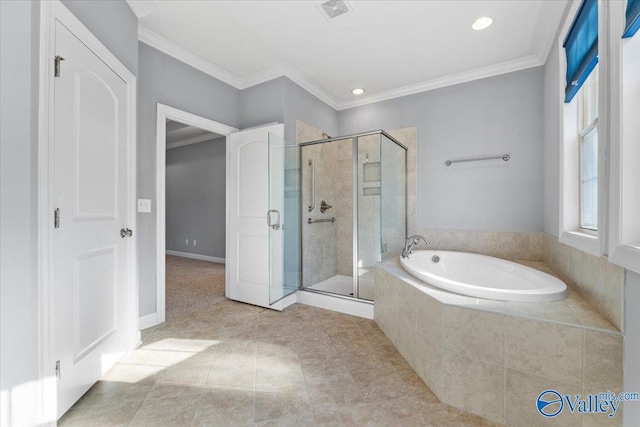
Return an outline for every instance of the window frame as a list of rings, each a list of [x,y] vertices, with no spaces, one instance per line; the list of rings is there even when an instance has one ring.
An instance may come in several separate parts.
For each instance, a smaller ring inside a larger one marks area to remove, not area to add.
[[[610,168],[611,172],[609,189],[610,197],[610,229],[608,247],[610,261],[629,270],[640,273],[640,215],[636,214],[640,206],[640,201],[629,196],[640,193],[640,149],[635,145],[640,133],[640,127],[634,119],[640,112],[640,101],[629,95],[629,90],[624,90],[627,68],[625,61],[625,54],[630,49],[629,45],[640,45],[640,32],[629,38],[622,38],[625,28],[625,2],[611,2],[610,6],[611,22],[611,31],[610,56],[613,69],[611,79],[611,125]],[[640,69],[640,60],[637,65]]]
[[[593,120],[589,121],[589,104],[594,101],[589,94],[585,93],[586,90],[591,90],[595,84],[595,99],[596,107],[599,108],[599,95],[598,91],[599,75],[599,67],[597,64],[588,77],[585,83],[577,94],[578,110],[578,153],[578,190],[579,194],[578,215],[578,231],[597,237],[598,229],[598,223],[595,228],[585,227],[583,224],[583,162],[583,149],[585,138],[595,130],[599,140],[599,110]],[[599,171],[595,178],[599,181],[601,177]],[[596,219],[600,216],[596,205]],[[598,168],[600,164],[600,160],[598,155]],[[595,83],[590,80],[595,78]]]
[[[606,218],[606,195],[605,184],[606,180],[605,157],[605,122],[602,118],[606,102],[603,97],[606,72],[601,62],[597,65],[600,73],[597,86],[598,96],[598,193],[597,232],[581,228],[580,223],[581,184],[580,169],[580,109],[579,104],[580,96],[576,96],[568,103],[564,102],[565,94],[562,82],[566,81],[566,57],[563,46],[563,41],[566,37],[580,8],[581,1],[574,1],[569,4],[569,11],[558,38],[559,60],[559,75],[558,102],[561,107],[559,117],[560,131],[559,164],[559,238],[560,242],[598,257],[605,252]],[[602,2],[598,3],[598,45],[599,57],[605,57],[604,34],[603,27],[607,18],[603,14]]]

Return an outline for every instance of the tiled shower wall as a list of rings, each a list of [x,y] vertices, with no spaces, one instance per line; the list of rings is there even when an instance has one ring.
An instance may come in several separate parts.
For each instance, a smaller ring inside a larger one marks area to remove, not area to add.
[[[302,213],[303,269],[303,286],[309,286],[337,275],[352,276],[352,204],[352,150],[351,139],[325,144],[307,146],[302,149],[302,196],[301,205]],[[297,122],[297,142],[302,143],[327,138],[322,132],[302,122]],[[311,190],[312,169],[308,164],[309,158],[313,161],[315,168],[316,191],[315,206],[312,212],[307,211],[311,201]],[[307,224],[307,218],[327,219],[335,216],[336,222]],[[333,207],[324,213],[320,213],[320,205],[322,200]]]
[[[303,251],[303,285],[307,286],[329,278],[336,274],[349,276],[353,275],[353,223],[352,152],[351,139],[342,143],[334,143],[304,148],[302,161],[303,179],[302,187]],[[408,205],[407,218],[408,230],[410,234],[415,231],[416,217],[416,191],[417,127],[408,127],[387,132],[408,148],[407,161],[407,173]],[[379,221],[380,202],[378,196],[361,197],[360,234],[366,241],[361,241],[360,247],[365,249],[369,247],[378,249],[376,241],[379,241],[379,225],[374,226],[373,221]],[[335,207],[321,215],[317,207],[313,210],[314,217],[336,217],[336,223],[307,224],[306,220],[309,216],[307,209],[309,202],[310,169],[307,163],[309,155],[318,159],[316,166],[316,204],[319,205],[324,196],[327,203]],[[360,137],[359,168],[368,152],[370,156],[370,162],[379,162],[380,136]],[[324,132],[298,120],[296,130],[297,143],[308,142],[328,137]],[[324,187],[325,194],[320,194],[320,186]],[[359,176],[363,175],[360,169]]]
[[[407,225],[408,235],[413,235],[416,231],[417,205],[417,127],[409,127],[391,130],[388,130],[387,133],[404,145],[407,149],[407,212]]]

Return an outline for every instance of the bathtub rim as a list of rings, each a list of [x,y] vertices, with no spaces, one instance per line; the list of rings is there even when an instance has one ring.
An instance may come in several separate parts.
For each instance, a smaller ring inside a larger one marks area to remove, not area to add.
[[[571,287],[567,287],[568,297],[560,301],[531,303],[525,302],[509,302],[471,297],[450,292],[425,283],[414,277],[404,270],[400,264],[400,256],[376,264],[376,268],[386,273],[426,294],[440,304],[491,313],[517,317],[525,319],[583,328],[595,331],[624,336],[624,334],[619,330],[596,309],[585,300]],[[581,317],[583,321],[563,320],[554,316],[553,310],[527,311],[531,307],[555,306],[559,304],[572,305],[582,307],[582,313],[588,315],[588,320]],[[376,277],[376,289],[378,285],[378,278]],[[537,262],[546,266],[543,261]]]
[[[400,264],[402,268],[415,278],[431,286],[456,294],[477,298],[497,301],[538,303],[559,301],[565,299],[568,295],[568,286],[564,281],[547,273],[519,263],[486,255],[465,252],[446,250],[428,249],[416,251],[406,259],[400,259]],[[476,285],[464,283],[429,272],[423,272],[409,264],[412,256],[418,256],[422,254],[427,255],[438,255],[443,257],[449,254],[470,256],[472,258],[496,261],[532,272],[533,275],[551,279],[551,284],[557,285],[559,289],[550,291],[546,288],[523,291],[490,287],[481,287]],[[428,281],[436,282],[441,281],[443,286]],[[495,295],[495,298],[488,295]]]

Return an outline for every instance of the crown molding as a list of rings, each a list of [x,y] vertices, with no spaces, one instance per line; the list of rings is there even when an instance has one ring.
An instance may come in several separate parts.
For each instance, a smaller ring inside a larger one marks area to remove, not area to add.
[[[544,64],[535,54],[528,57],[489,66],[429,80],[419,83],[377,93],[362,97],[355,100],[343,102],[339,103],[337,110],[343,110],[374,103],[437,89],[472,81],[539,66]]]
[[[553,40],[538,41],[534,46],[536,54],[523,58],[429,80],[385,91],[363,96],[353,100],[339,101],[316,84],[304,74],[290,65],[283,62],[248,75],[243,77],[239,77],[157,34],[139,25],[139,41],[144,43],[172,57],[236,88],[241,90],[273,80],[280,77],[286,77],[334,109],[339,111],[450,86],[543,65]],[[551,15],[550,6],[543,6],[545,10],[545,16]],[[547,17],[545,21],[545,28],[552,25]]]
[[[146,0],[126,0],[126,2],[139,20],[157,11],[156,5],[152,1]]]
[[[198,143],[216,139],[224,137],[220,135],[216,136],[212,136],[211,132],[206,134],[173,142],[166,144],[166,150],[168,150],[185,146]]]
[[[219,66],[212,63],[198,55],[186,49],[156,33],[140,25],[138,27],[138,40],[188,65],[238,89],[242,89],[241,79]]]
[[[286,63],[279,63],[274,65],[250,74],[240,79],[241,83],[240,82],[241,89],[244,89],[261,84],[268,81],[284,76],[286,71]]]
[[[290,65],[284,62],[282,62],[240,78],[238,88],[245,89],[282,77],[288,78],[313,95],[336,110],[339,102],[327,92],[319,87],[310,79],[306,75]]]
[[[285,76],[336,110],[338,102],[329,94],[314,83],[300,71],[285,63],[280,63],[275,65],[242,77],[237,76],[182,47],[160,35],[144,27],[139,25],[138,30],[138,38],[140,42],[144,43],[197,69],[240,90],[255,86],[274,79]]]
[[[536,55],[544,64],[552,47],[561,23],[566,8],[569,2],[565,0],[560,2],[553,2],[551,1],[542,3],[541,8],[536,25],[537,30],[532,41],[532,46]],[[543,35],[537,37],[535,35]]]
[[[303,73],[288,64],[285,64],[285,71],[284,76],[285,76],[316,97],[336,110],[339,110],[340,103],[331,95],[317,85]]]

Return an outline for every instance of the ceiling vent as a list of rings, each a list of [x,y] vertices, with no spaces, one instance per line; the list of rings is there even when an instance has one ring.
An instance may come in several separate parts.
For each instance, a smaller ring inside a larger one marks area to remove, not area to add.
[[[320,4],[321,8],[324,13],[329,19],[333,19],[350,11],[350,8],[346,2],[342,0],[330,0]]]

